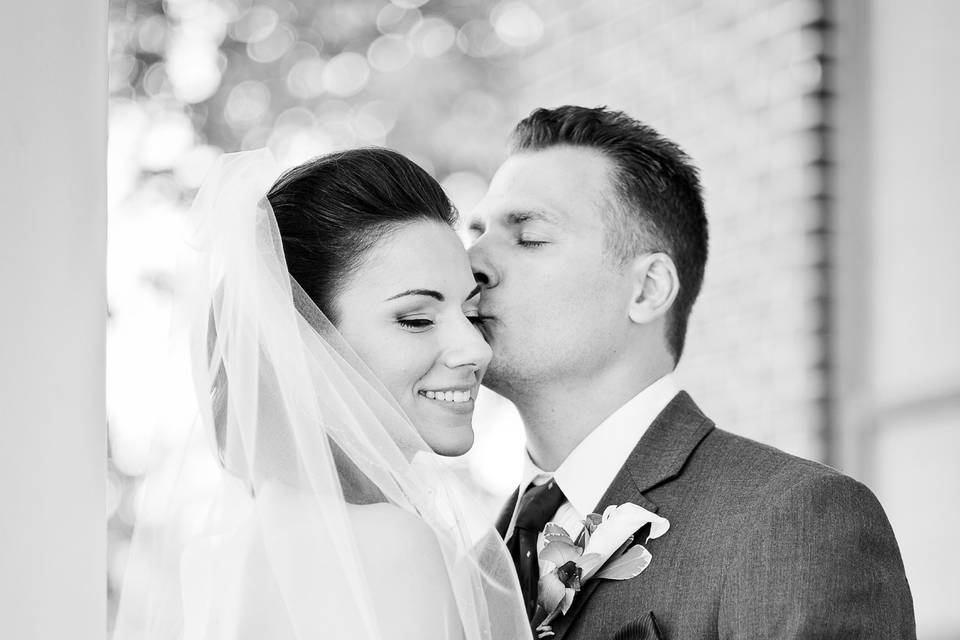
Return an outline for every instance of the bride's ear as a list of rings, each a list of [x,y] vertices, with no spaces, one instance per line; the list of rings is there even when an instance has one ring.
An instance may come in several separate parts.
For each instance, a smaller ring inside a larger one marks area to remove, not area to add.
[[[630,267],[633,285],[629,309],[629,316],[632,321],[639,324],[646,324],[666,315],[672,306],[679,291],[680,283],[676,267],[672,259],[665,253],[658,252],[638,256]]]

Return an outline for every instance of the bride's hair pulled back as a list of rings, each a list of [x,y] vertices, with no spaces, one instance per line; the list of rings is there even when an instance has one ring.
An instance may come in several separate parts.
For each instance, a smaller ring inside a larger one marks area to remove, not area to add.
[[[267,195],[279,229],[287,266],[291,276],[333,324],[337,324],[336,296],[349,281],[351,273],[361,265],[367,252],[397,226],[425,220],[453,226],[457,219],[456,210],[438,183],[417,164],[397,152],[381,148],[360,148],[324,155],[287,171],[276,182]]]

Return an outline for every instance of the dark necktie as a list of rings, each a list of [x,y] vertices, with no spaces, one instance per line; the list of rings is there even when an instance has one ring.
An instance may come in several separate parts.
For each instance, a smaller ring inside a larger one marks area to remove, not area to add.
[[[543,485],[530,487],[520,499],[518,514],[513,534],[507,544],[517,569],[522,593],[527,607],[528,618],[532,618],[536,609],[538,591],[539,569],[537,553],[537,540],[540,533],[566,499],[559,486],[551,480]]]

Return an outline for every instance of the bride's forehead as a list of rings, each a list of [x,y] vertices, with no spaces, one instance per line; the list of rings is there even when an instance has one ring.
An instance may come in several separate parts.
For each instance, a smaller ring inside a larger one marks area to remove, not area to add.
[[[413,264],[433,261],[456,262],[461,258],[466,260],[466,251],[454,229],[448,225],[430,221],[419,221],[414,223],[394,227],[381,236],[371,248],[370,252],[383,258]]]
[[[432,283],[437,286],[454,286],[461,288],[464,283],[472,286],[473,278],[466,251],[458,236],[450,227],[428,223],[403,227],[385,235],[370,248],[357,271],[367,279],[385,284],[401,282],[417,279],[423,284]]]

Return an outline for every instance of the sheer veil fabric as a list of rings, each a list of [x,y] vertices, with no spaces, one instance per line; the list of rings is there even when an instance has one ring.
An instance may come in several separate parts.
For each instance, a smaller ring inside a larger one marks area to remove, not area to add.
[[[468,527],[469,491],[425,443],[402,410],[288,273],[276,223],[265,195],[280,172],[268,150],[223,155],[208,176],[192,207],[198,228],[191,244],[183,318],[192,330],[191,357],[199,415],[186,456],[201,455],[216,488],[199,505],[187,482],[179,480],[144,489],[143,500],[163,501],[167,512],[159,528],[136,526],[128,555],[157,569],[142,598],[129,598],[125,581],[113,638],[186,639],[398,639],[392,620],[410,594],[400,589],[388,607],[375,587],[383,577],[369,558],[426,551],[436,557],[422,559],[442,568],[426,594],[436,602],[433,637],[501,640],[531,636],[511,560],[492,526],[480,533]],[[409,557],[398,565],[415,574],[421,558]]]

